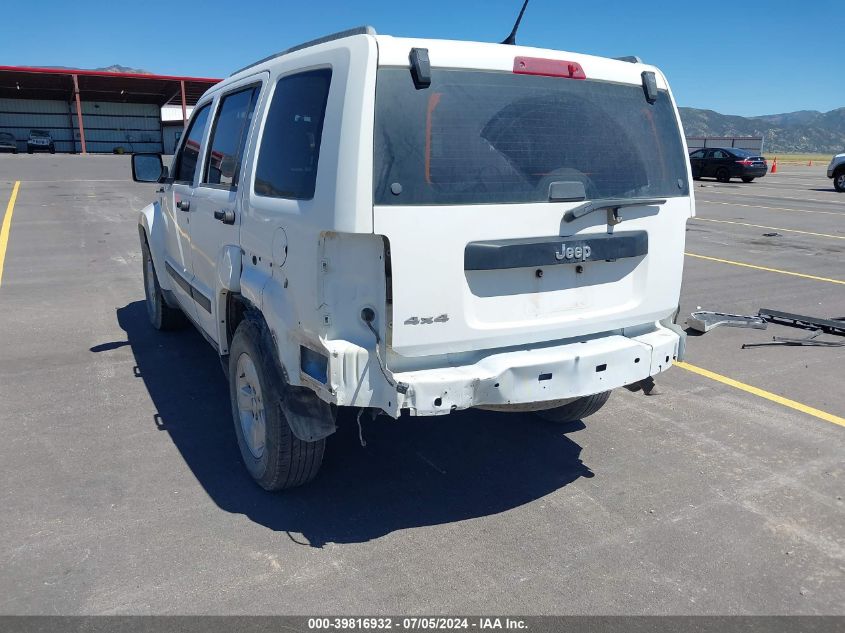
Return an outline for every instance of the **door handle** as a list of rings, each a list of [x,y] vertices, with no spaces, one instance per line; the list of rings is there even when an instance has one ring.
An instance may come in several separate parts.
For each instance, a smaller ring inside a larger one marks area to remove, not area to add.
[[[190,200],[183,200],[185,199],[181,200],[177,203],[177,207],[181,210],[186,212],[190,210]]]
[[[235,220],[235,212],[232,210],[215,210],[214,213],[214,218],[220,221],[225,224],[234,224]]]

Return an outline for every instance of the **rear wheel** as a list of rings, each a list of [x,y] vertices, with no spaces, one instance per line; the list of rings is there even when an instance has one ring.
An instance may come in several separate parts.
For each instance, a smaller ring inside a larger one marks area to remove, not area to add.
[[[564,423],[578,421],[595,413],[602,408],[609,398],[611,393],[610,390],[596,394],[583,397],[562,406],[551,409],[534,412],[537,416],[545,420],[558,423]]]
[[[730,175],[728,170],[724,168],[720,168],[716,173],[716,179],[720,182],[726,183],[730,181]]]
[[[149,248],[147,244],[143,242],[142,247],[143,271],[145,294],[145,302],[150,323],[158,330],[170,330],[182,328],[186,323],[185,317],[180,309],[171,307],[167,304],[157,278]]]
[[[835,190],[839,192],[845,192],[845,169],[837,172],[834,176],[833,181]]]
[[[744,176],[743,178],[742,176],[742,181],[745,183],[749,183],[753,182],[755,178],[753,177]]]
[[[239,325],[234,335],[229,354],[229,386],[234,426],[241,455],[248,472],[262,488],[271,491],[293,488],[311,481],[319,471],[325,450],[325,439],[309,442],[301,440],[294,435],[281,407],[284,383],[269,345],[273,342],[260,318],[247,316]]]

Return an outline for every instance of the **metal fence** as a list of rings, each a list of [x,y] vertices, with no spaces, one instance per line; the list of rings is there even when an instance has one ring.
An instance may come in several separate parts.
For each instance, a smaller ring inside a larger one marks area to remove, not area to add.
[[[689,151],[700,149],[716,147],[735,148],[762,153],[764,140],[763,137],[718,137],[712,136],[706,137],[698,136],[688,137],[686,139]]]

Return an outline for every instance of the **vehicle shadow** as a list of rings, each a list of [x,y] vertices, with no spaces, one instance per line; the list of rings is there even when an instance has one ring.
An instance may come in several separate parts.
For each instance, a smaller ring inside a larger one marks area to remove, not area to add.
[[[339,416],[337,432],[328,439],[326,457],[317,479],[305,487],[276,494],[264,492],[250,478],[241,464],[232,424],[227,386],[216,354],[193,328],[171,333],[157,332],[148,324],[144,303],[140,300],[117,310],[118,323],[125,331],[137,364],[134,374],[143,380],[157,410],[153,423],[172,440],[201,485],[222,510],[242,514],[271,530],[286,531],[294,541],[319,548],[328,543],[361,543],[401,529],[452,522],[504,512],[551,493],[581,477],[594,475],[579,459],[581,447],[565,435],[585,428],[582,422],[564,426],[545,423],[529,415],[471,411],[433,418],[362,418],[365,447],[360,444],[355,416],[348,412]],[[104,351],[119,346],[120,342],[99,344],[91,351]]]

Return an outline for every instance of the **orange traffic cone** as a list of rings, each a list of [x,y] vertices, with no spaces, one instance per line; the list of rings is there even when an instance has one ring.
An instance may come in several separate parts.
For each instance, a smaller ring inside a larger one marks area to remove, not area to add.
[[[773,174],[777,173],[777,157],[774,158],[774,159],[770,173]]]

